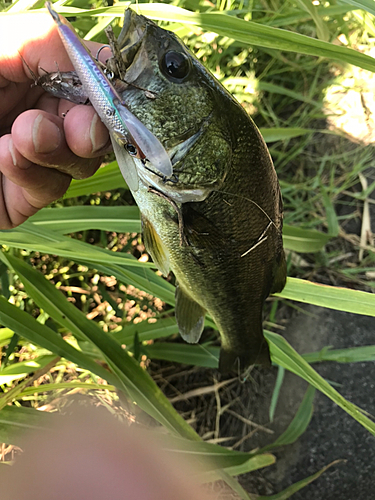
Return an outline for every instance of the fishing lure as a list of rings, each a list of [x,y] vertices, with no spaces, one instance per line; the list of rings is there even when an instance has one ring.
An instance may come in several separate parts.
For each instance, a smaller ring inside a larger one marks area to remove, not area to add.
[[[137,192],[138,186],[138,174],[134,162],[130,161],[129,155],[150,162],[152,168],[166,178],[170,177],[173,172],[172,164],[167,152],[160,142],[126,107],[117,91],[74,31],[70,27],[63,23],[59,15],[52,7],[51,2],[46,2],[46,7],[57,25],[60,36],[76,72],[91,103],[101,119],[108,129],[116,157],[121,171],[130,189]]]

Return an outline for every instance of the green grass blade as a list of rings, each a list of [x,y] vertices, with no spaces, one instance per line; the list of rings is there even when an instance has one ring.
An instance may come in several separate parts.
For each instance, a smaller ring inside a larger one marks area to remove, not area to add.
[[[111,207],[97,206],[75,206],[73,207],[45,208],[40,211],[28,220],[36,226],[48,229],[49,228],[58,233],[65,234],[92,229],[123,233],[126,232],[133,233],[137,233],[141,232],[141,226],[138,206]]]
[[[270,422],[273,422],[273,420],[276,408],[279,398],[280,392],[284,378],[285,374],[285,370],[282,366],[278,366],[278,372],[276,380],[274,389],[272,394],[269,411],[269,418]]]
[[[143,347],[144,350],[150,359],[159,359],[191,365],[212,368],[218,368],[219,353],[220,349],[217,347],[207,347],[200,344],[196,345],[160,342]]]
[[[316,26],[317,33],[317,37],[321,40],[328,41],[330,36],[329,31],[325,22],[321,18],[318,11],[317,7],[307,0],[297,0],[297,4],[298,4],[305,10],[309,13],[314,22]]]
[[[65,389],[70,391],[76,389],[80,389],[88,391],[99,391],[101,390],[115,392],[117,387],[111,385],[105,384],[101,384],[81,382],[74,380],[69,382],[62,382],[46,384],[41,385],[34,387],[28,387],[22,390],[22,392],[18,394],[18,399],[35,394],[37,394],[55,391],[62,391]]]
[[[199,439],[193,430],[176,411],[146,371],[142,369],[139,365],[121,346],[113,337],[106,333],[94,322],[87,319],[85,315],[72,304],[41,274],[23,261],[11,255],[5,255],[1,257],[8,262],[21,279],[29,296],[58,323],[82,338],[86,338],[100,350],[117,377],[114,385],[128,393],[141,408],[158,421],[169,429],[191,439]],[[13,325],[3,323],[13,329]]]
[[[118,381],[116,377],[94,361],[80,352],[63,340],[61,336],[48,327],[38,322],[28,314],[8,302],[0,295],[0,323],[7,326],[24,338],[35,344],[40,346],[62,357],[67,359],[88,370],[102,378],[118,385]]]
[[[310,252],[320,252],[332,237],[330,235],[314,230],[307,230],[285,224],[283,228],[283,242],[285,248],[297,252],[309,253]]]
[[[332,361],[342,363],[364,362],[369,361],[375,361],[375,345],[371,345],[369,346],[364,346],[341,349],[331,349],[328,347],[324,347],[321,351],[317,352],[303,354],[303,358],[309,363],[314,363],[326,361]]]
[[[287,488],[283,491],[277,494],[269,496],[258,496],[256,500],[286,500],[290,498],[293,494],[299,491],[306,486],[318,478],[332,466],[340,462],[340,459],[326,466],[316,473],[297,482]]]
[[[217,33],[246,44],[280,50],[295,52],[320,57],[324,57],[349,63],[370,71],[375,71],[375,63],[372,57],[366,55],[346,47],[332,44],[327,42],[289,31],[245,20],[219,12],[201,13],[193,12],[170,4],[154,3],[152,4],[137,4],[137,11],[142,14],[152,19],[174,22],[199,26],[208,31]],[[56,11],[65,16],[87,16],[88,12],[92,16],[117,16],[122,17],[124,10],[129,4],[128,2],[119,2],[114,6],[88,10],[65,6],[56,6]],[[11,15],[6,13],[0,13],[0,15]],[[369,7],[372,3],[367,0]],[[362,3],[358,1],[357,5]]]
[[[96,265],[93,267],[98,271],[108,276],[114,275],[121,283],[130,284],[159,298],[169,304],[174,305],[175,301],[174,294],[175,288],[169,282],[165,280],[150,269],[146,268],[136,267],[126,268],[125,266],[103,265]],[[93,262],[87,262],[81,259],[77,259],[77,261],[92,267]]]
[[[23,433],[27,431],[40,430],[46,430],[50,428],[62,418],[56,413],[50,413],[38,411],[34,409],[24,407],[6,406],[0,412],[0,442],[23,446]]]
[[[259,452],[260,453],[271,450],[277,447],[294,443],[305,431],[310,423],[313,412],[313,402],[315,394],[315,388],[310,385],[307,390],[301,403],[292,421],[289,425],[285,432],[283,432],[275,442],[262,448]]]
[[[322,108],[322,103],[309,98],[301,93],[293,91],[287,88],[268,82],[258,81],[257,90],[262,91],[269,92],[275,94],[283,95],[288,96],[292,98],[297,101],[301,101],[309,104],[314,107],[318,108]],[[301,131],[305,130],[308,132],[310,129],[295,128],[296,131],[300,130]],[[268,129],[260,129],[260,131]],[[281,128],[280,130],[286,130]]]
[[[13,14],[21,13],[27,11],[36,7],[40,2],[40,0],[16,0],[16,1],[12,3],[10,7],[6,11]]]
[[[174,288],[170,283],[151,271],[152,263],[140,263],[132,256],[126,253],[114,252],[90,245],[74,239],[66,237],[47,229],[26,222],[20,228],[9,231],[0,231],[2,243],[17,248],[25,248],[46,253],[56,254],[72,259],[76,262],[82,263],[103,273],[117,277],[121,282],[132,285],[156,296],[167,303],[174,304]]]
[[[338,236],[340,229],[339,223],[337,217],[336,211],[332,200],[329,196],[327,192],[326,188],[322,187],[321,192],[322,190],[322,201],[325,209],[328,228],[328,233],[334,237]]]
[[[33,224],[28,221],[15,229],[0,231],[0,237],[3,245],[12,246],[16,248],[32,250],[61,256],[76,261],[81,261],[90,262],[94,268],[96,263],[119,265],[135,267],[153,267],[148,263],[142,263],[127,253],[115,252],[92,245],[87,244],[81,241],[67,237],[51,230]]]
[[[125,188],[127,187],[116,161],[113,162],[102,167],[92,176],[83,180],[72,180],[71,184],[64,196],[64,199],[71,198],[75,198],[80,196],[89,195],[93,193],[115,190],[122,187]]]
[[[276,141],[289,139],[300,136],[305,135],[313,130],[300,128],[296,127],[297,128],[268,128],[270,129],[265,128],[259,129],[266,143],[271,143]]]
[[[263,453],[265,454],[255,456],[249,459],[241,465],[225,468],[226,472],[231,476],[236,476],[254,471],[272,465],[276,462],[275,456],[269,453]],[[220,475],[213,473],[205,475],[202,474],[201,482],[210,482],[215,481],[220,479]]]
[[[23,378],[29,374],[39,370],[43,368],[54,359],[57,357],[54,355],[43,355],[31,360],[18,362],[7,366],[0,370],[0,385],[7,384],[19,379]]]
[[[3,394],[0,398],[0,411],[6,406],[10,404],[15,400],[19,398],[19,394],[29,385],[32,385],[34,381],[38,379],[43,376],[51,370],[60,362],[61,358],[57,356],[53,356],[48,363],[34,372],[33,375],[22,381]]]
[[[84,40],[93,40],[96,36],[101,34],[110,23],[111,25],[112,21],[117,17],[115,16],[111,17],[106,17],[98,21],[98,23],[94,25],[92,29],[85,35]]]
[[[270,344],[272,359],[277,364],[294,373],[305,380],[311,385],[323,393],[356,420],[371,433],[375,436],[375,423],[365,416],[358,407],[348,401],[339,393],[324,379],[297,353],[283,337],[274,333],[267,331],[265,335]]]
[[[348,48],[332,44],[324,41],[311,38],[307,36],[245,20],[221,13],[212,12],[208,13],[196,13],[170,5],[154,3],[155,4],[141,4],[137,6],[141,14],[154,19],[197,25],[208,31],[214,32],[219,34],[247,44],[281,50],[296,52],[321,57],[326,57],[355,65],[371,71],[375,71],[375,63],[372,58]]]
[[[342,0],[342,2],[366,11],[373,15],[375,15],[375,4],[374,0]]]
[[[14,332],[10,329],[8,328],[0,328],[0,347],[2,347],[9,344],[9,342],[12,338],[14,336]]]
[[[202,458],[202,471],[208,472],[207,471],[230,468],[232,467],[241,465],[257,454],[232,450],[215,444],[202,441],[194,441],[173,437],[172,439],[168,439],[166,445],[164,444],[163,448],[169,453],[179,456],[183,455],[187,458],[189,457],[192,462],[199,462]],[[165,436],[162,440],[165,441]]]
[[[375,316],[375,294],[344,288],[331,286],[315,283],[305,280],[288,277],[286,286],[283,291],[275,296],[288,299],[311,304],[332,309],[370,316]]]

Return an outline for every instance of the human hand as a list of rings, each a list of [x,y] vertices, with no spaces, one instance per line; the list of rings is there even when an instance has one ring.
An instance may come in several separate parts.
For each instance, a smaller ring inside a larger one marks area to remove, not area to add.
[[[80,179],[88,177],[94,173],[101,163],[103,154],[110,150],[110,144],[108,131],[91,106],[77,105],[51,96],[39,87],[32,87],[33,80],[29,68],[38,76],[48,72],[55,72],[57,62],[60,71],[69,71],[73,69],[59,36],[54,22],[48,14],[35,13],[0,16],[0,229],[9,229],[17,226],[40,209],[63,195],[68,187],[72,178]],[[100,45],[93,43],[86,43],[94,53]]]
[[[88,402],[83,400],[80,406],[69,405],[70,416],[55,415],[55,424],[52,429],[44,428],[35,431],[28,436],[18,435],[17,440],[24,452],[12,467],[0,466],[1,500],[56,500],[79,499],[101,500],[105,499],[116,500],[214,500],[199,485],[198,474],[204,470],[202,460],[197,464],[182,458],[180,453],[168,452],[168,436],[164,434],[155,434],[135,423],[130,426],[104,410],[93,407],[83,409],[81,405]]]

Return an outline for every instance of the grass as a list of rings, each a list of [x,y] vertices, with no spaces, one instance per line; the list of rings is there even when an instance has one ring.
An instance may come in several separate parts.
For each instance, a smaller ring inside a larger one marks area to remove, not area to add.
[[[177,411],[146,370],[152,360],[169,360],[183,373],[183,364],[216,368],[218,353],[213,330],[208,332],[205,346],[153,341],[178,334],[173,317],[174,286],[153,272],[139,236],[139,217],[115,163],[110,163],[91,179],[73,182],[66,197],[15,230],[1,232],[0,276],[2,296],[0,300],[0,347],[2,354],[0,372],[0,441],[18,446],[23,422],[38,425],[36,408],[60,408],[67,404],[69,391],[82,391],[117,413],[123,411],[124,398],[179,437],[183,449],[190,453],[192,449],[215,457],[213,470],[201,480],[224,479],[242,499],[250,496],[232,477],[274,463],[270,451],[297,439],[306,428],[312,413],[313,387],[327,395],[374,435],[375,425],[364,412],[346,400],[308,364],[326,359],[340,362],[374,360],[373,346],[341,350],[324,350],[301,357],[277,332],[267,332],[274,364],[308,381],[310,388],[287,432],[264,450],[251,453],[237,452],[203,440]],[[329,106],[336,92],[344,92],[354,78],[359,89],[375,69],[374,61],[364,53],[373,48],[374,23],[371,3],[364,0],[340,4],[291,0],[204,2],[179,0],[170,5],[141,3],[134,7],[177,33],[255,119],[267,142],[280,179],[285,208],[284,244],[288,252],[288,286],[268,308],[270,322],[276,324],[280,307],[295,307],[293,300],[374,316],[375,257],[373,242],[352,232],[353,224],[360,227],[364,204],[372,192],[375,184],[370,172],[367,189],[360,181],[361,174],[368,172],[374,151],[335,128],[337,108]],[[74,25],[81,35],[104,43],[103,28],[113,19],[118,34],[125,3],[110,7],[82,2],[59,3],[59,12],[75,17]],[[323,472],[269,498],[288,498]],[[48,427],[54,418],[51,413],[39,424]],[[279,384],[272,400],[271,416],[277,401]],[[4,12],[18,7],[1,4]],[[310,284],[306,279],[329,286]],[[209,319],[206,326],[215,327]]]

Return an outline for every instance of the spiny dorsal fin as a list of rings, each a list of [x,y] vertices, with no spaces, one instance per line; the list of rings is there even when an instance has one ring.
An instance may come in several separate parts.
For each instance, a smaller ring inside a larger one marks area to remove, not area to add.
[[[205,310],[196,302],[192,299],[183,291],[179,285],[177,285],[175,294],[176,304],[175,314],[180,334],[185,341],[189,343],[198,343],[204,327],[204,322]]]
[[[154,227],[148,219],[142,214],[141,216],[142,228],[142,234],[144,243],[147,250],[151,256],[155,265],[164,276],[167,276],[169,272],[169,255],[161,239],[157,233]]]

